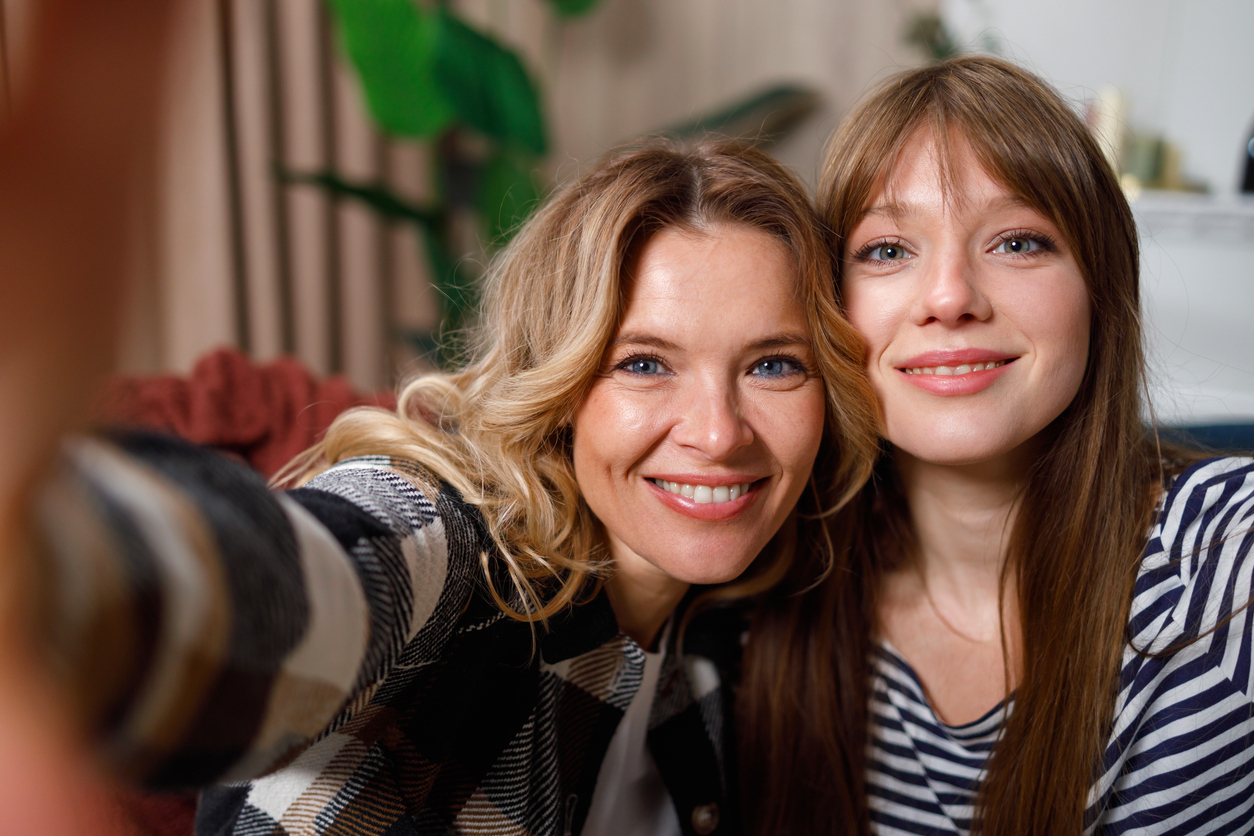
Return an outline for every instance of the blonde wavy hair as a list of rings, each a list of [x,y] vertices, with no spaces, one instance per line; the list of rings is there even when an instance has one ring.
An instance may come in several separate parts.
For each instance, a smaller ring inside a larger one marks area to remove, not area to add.
[[[785,245],[797,263],[800,295],[808,315],[818,366],[827,387],[827,436],[820,451],[822,479],[811,479],[814,509],[827,511],[851,498],[869,475],[876,451],[874,399],[862,369],[862,343],[836,307],[829,245],[806,194],[795,178],[763,152],[726,140],[705,142],[685,150],[658,140],[618,150],[548,200],[493,262],[487,274],[481,322],[469,339],[468,360],[457,372],[422,375],[402,388],[396,413],[359,407],[340,416],[304,462],[324,466],[355,456],[384,455],[419,462],[455,488],[482,513],[497,549],[480,557],[491,594],[505,613],[522,621],[542,621],[598,587],[605,563],[603,533],[581,495],[572,466],[570,420],[602,365],[604,352],[620,324],[629,258],[655,231],[675,227],[698,233],[716,224],[738,224],[764,231]],[[508,596],[496,587],[493,560],[503,563],[514,590]]]

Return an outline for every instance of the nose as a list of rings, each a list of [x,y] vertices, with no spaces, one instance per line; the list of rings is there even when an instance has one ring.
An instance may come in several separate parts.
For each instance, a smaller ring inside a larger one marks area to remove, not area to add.
[[[734,385],[710,382],[694,383],[682,400],[681,414],[671,434],[675,442],[712,461],[724,461],[737,451],[751,444],[754,439],[754,432],[743,411],[741,400]]]
[[[978,274],[979,267],[965,251],[956,248],[948,251],[940,250],[920,272],[921,287],[912,309],[912,318],[917,325],[924,325],[934,322],[952,327],[968,321],[986,321],[992,314],[991,302],[981,290]]]

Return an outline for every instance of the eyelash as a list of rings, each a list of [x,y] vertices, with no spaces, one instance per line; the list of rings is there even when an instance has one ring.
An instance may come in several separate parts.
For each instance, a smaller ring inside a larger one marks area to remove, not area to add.
[[[1004,233],[995,240],[990,250],[994,250],[1011,240],[1020,239],[1031,241],[1039,245],[1041,251],[1049,253],[1057,252],[1057,243],[1052,237],[1040,232],[1029,230],[1013,230]],[[1018,255],[1031,256],[1035,250],[1025,253],[1003,253],[1007,255]]]
[[[797,357],[787,354],[778,354],[759,359],[752,365],[751,370],[759,368],[763,364],[771,362],[782,362],[791,366],[792,370],[776,375],[761,375],[761,377],[778,380],[795,375],[804,375],[808,374],[808,368]]]
[[[853,258],[858,261],[880,265],[888,264],[899,259],[879,259],[871,257],[871,253],[883,247],[894,246],[909,252],[899,238],[882,238],[867,243],[854,254]]]
[[[1040,232],[1029,230],[1013,230],[1002,234],[997,238],[989,249],[990,253],[1010,240],[1023,239],[1039,244],[1040,251],[1052,253],[1057,251],[1057,243],[1052,237]],[[882,265],[905,259],[883,259],[873,258],[871,254],[882,247],[897,247],[908,253],[908,249],[899,238],[882,238],[867,243],[854,254],[854,260],[878,265]],[[1036,250],[1023,253],[1005,253],[1005,255],[1014,255],[1031,256]]]
[[[623,371],[636,376],[653,376],[634,371],[629,368],[636,363],[645,362],[655,362],[660,368],[665,368],[665,365],[661,359],[653,355],[637,354],[639,355],[632,355],[622,360],[613,366],[613,371]]]
[[[762,375],[761,377],[772,379],[780,379],[798,374],[807,375],[808,370],[805,364],[797,357],[787,354],[777,354],[757,359],[750,367],[750,372],[765,363],[774,362],[782,362],[791,366],[792,370],[776,375]],[[623,359],[613,366],[612,371],[621,371],[634,376],[647,377],[655,375],[631,370],[632,365],[643,362],[654,362],[662,369],[666,368],[665,364],[662,359],[654,355],[637,354]]]

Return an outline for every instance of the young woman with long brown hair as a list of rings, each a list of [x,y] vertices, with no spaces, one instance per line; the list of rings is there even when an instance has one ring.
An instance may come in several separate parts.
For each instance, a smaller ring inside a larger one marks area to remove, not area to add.
[[[821,180],[820,210],[833,230],[843,308],[866,342],[866,363],[881,406],[882,455],[869,487],[829,527],[842,541],[837,566],[824,583],[766,603],[755,621],[741,696],[744,784],[760,791],[748,817],[756,833],[980,833],[984,834],[1245,833],[1254,829],[1254,681],[1251,666],[1254,461],[1209,459],[1164,448],[1146,417],[1135,223],[1112,170],[1072,109],[1045,82],[1002,60],[972,56],[895,76],[853,112],[832,140]],[[754,726],[755,706],[772,700],[813,725]]]

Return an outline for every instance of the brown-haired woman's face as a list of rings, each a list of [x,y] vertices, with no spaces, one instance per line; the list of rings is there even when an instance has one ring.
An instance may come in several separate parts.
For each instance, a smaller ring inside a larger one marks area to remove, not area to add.
[[[661,230],[644,245],[631,271],[623,319],[602,360],[602,370],[574,416],[573,463],[583,497],[606,529],[611,553],[621,572],[692,583],[713,583],[731,580],[743,572],[784,522],[806,485],[825,428],[825,387],[817,372],[807,315],[798,295],[797,264],[779,240],[748,226],[720,225],[697,234],[674,229]]]
[[[885,436],[898,448],[917,458],[939,464],[967,464],[992,461],[1022,449],[1065,409],[1076,395],[1087,365],[1090,306],[1085,281],[1057,226],[987,175],[961,139],[951,146],[954,180],[947,194],[942,187],[935,145],[930,135],[921,132],[908,143],[890,181],[873,199],[847,241],[843,257],[843,291],[849,318],[868,343],[868,371],[882,406]]]

